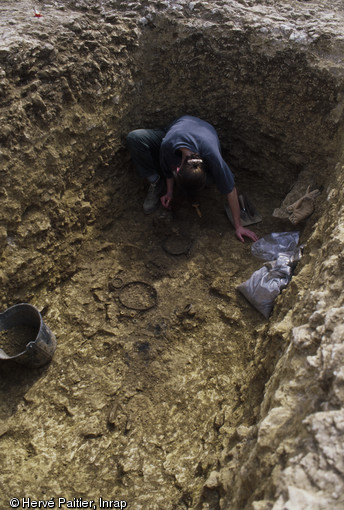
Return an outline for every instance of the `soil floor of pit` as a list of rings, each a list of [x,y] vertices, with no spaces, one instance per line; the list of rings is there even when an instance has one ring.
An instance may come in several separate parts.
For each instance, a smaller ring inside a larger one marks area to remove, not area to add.
[[[5,505],[12,496],[38,499],[82,497],[87,500],[100,498],[127,500],[129,509],[160,509],[193,508],[200,496],[204,482],[238,425],[254,425],[267,376],[259,363],[271,346],[257,346],[257,331],[265,327],[266,321],[235,289],[263,264],[251,255],[251,242],[241,243],[237,241],[223,207],[223,198],[212,185],[202,192],[199,202],[202,218],[180,194],[175,201],[173,214],[160,209],[148,217],[142,213],[143,187],[137,201],[127,205],[122,215],[112,221],[102,217],[93,227],[93,239],[82,246],[73,273],[55,290],[40,289],[35,304],[41,309],[44,320],[57,337],[58,346],[51,364],[35,371],[8,362],[2,363],[0,379],[2,498]],[[263,217],[263,223],[250,227],[260,236],[273,232],[294,229],[271,215],[284,197],[269,194],[269,190],[262,183],[238,183],[239,190],[247,191]],[[177,235],[177,249],[186,237],[186,252],[175,256],[167,252],[165,242]],[[216,491],[208,508],[216,508]]]

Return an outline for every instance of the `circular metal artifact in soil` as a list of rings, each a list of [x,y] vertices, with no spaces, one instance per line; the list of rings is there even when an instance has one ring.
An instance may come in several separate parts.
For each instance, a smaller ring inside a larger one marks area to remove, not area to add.
[[[122,278],[118,277],[115,277],[111,279],[109,283],[109,289],[112,290],[117,290],[122,288],[123,286],[123,282]]]
[[[141,311],[146,311],[156,306],[157,300],[157,292],[155,288],[151,285],[145,282],[139,281],[133,281],[124,285],[121,290],[119,295],[119,299],[122,305],[130,309]]]
[[[188,254],[192,244],[192,240],[184,236],[178,235],[171,235],[166,238],[163,243],[163,249],[168,253],[172,255],[177,255]]]

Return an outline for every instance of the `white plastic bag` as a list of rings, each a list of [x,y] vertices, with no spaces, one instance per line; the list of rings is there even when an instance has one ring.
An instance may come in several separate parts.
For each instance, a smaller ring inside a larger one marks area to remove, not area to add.
[[[266,236],[253,243],[251,249],[252,254],[258,258],[264,260],[269,261],[276,260],[281,253],[288,254],[295,254],[299,240],[299,232],[283,232],[281,233],[273,233]]]
[[[278,295],[288,284],[292,276],[292,268],[286,263],[289,259],[285,256],[281,256],[279,260],[267,263],[258,270],[254,272],[248,280],[236,287],[252,305],[266,318],[268,318],[272,310],[275,299]]]

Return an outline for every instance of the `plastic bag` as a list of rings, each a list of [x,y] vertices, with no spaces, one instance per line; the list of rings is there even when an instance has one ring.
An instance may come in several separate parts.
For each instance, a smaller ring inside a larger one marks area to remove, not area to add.
[[[293,255],[296,253],[299,240],[299,232],[283,232],[281,233],[273,233],[266,236],[253,243],[251,249],[252,254],[258,258],[263,260],[268,261],[276,260],[281,253]]]
[[[278,260],[267,263],[258,270],[254,272],[250,278],[245,282],[236,287],[252,305],[266,318],[268,318],[272,310],[275,299],[282,290],[287,286],[291,279],[292,275],[292,267],[289,266],[289,259],[287,255],[281,254]]]

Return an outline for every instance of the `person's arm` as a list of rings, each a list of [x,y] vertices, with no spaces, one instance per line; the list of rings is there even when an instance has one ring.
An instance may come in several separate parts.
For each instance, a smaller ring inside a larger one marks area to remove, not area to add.
[[[253,241],[258,241],[258,236],[252,231],[243,227],[240,220],[240,207],[236,187],[234,187],[232,191],[227,194],[227,198],[230,209],[232,214],[234,225],[236,236],[241,242],[245,242],[244,240],[244,236],[249,238]]]
[[[165,195],[163,195],[160,199],[162,204],[166,209],[170,209],[171,205],[171,202],[173,198],[173,194],[174,180],[173,178],[168,178],[166,179],[167,187],[167,191]]]

